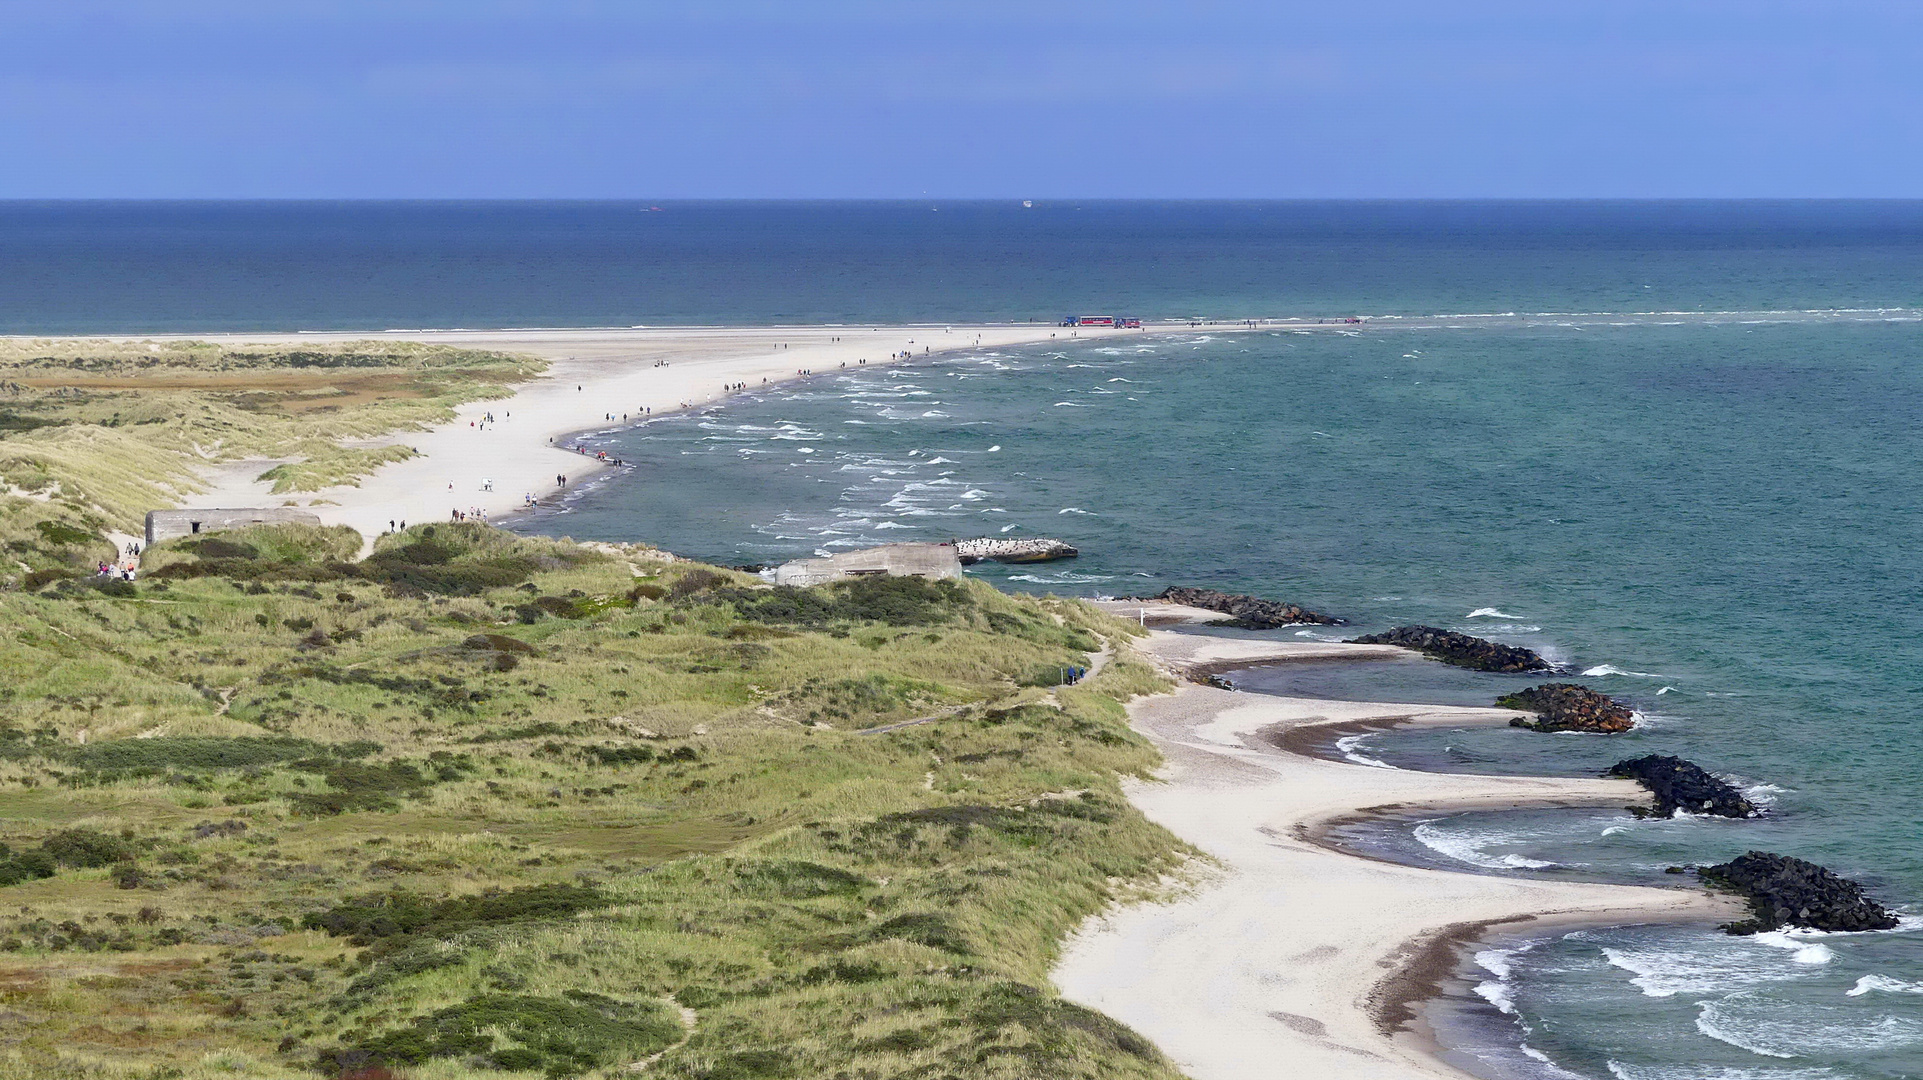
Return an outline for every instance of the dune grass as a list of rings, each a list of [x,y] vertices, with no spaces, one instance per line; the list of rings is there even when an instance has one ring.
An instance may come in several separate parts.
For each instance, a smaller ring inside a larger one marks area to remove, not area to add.
[[[260,346],[233,346],[191,341],[0,340],[0,479],[9,493],[0,503],[0,521],[25,511],[20,502],[58,503],[91,532],[136,532],[146,510],[174,505],[195,489],[196,466],[253,457],[295,459],[275,470],[276,492],[307,492],[356,481],[380,465],[411,453],[400,446],[342,448],[342,443],[417,429],[448,418],[460,402],[501,396],[545,367],[539,359],[439,345],[386,341]],[[18,552],[30,571],[66,562],[65,555]]]
[[[521,538],[473,524],[435,524],[384,537],[366,561],[347,562],[358,541],[344,530],[267,525],[159,545],[131,592],[63,578],[0,599],[0,842],[0,968],[0,1075],[29,1077],[334,1077],[378,1066],[418,1080],[482,1077],[1175,1077],[1155,1048],[1113,1020],[1057,999],[1046,975],[1061,941],[1083,918],[1172,872],[1189,853],[1123,799],[1119,780],[1154,768],[1155,752],[1128,728],[1121,702],[1162,682],[1126,653],[1092,681],[1051,690],[1038,676],[1138,632],[1077,602],[1007,596],[978,583],[885,578],[793,591],[649,550]],[[862,729],[928,714],[942,720],[869,736]]]

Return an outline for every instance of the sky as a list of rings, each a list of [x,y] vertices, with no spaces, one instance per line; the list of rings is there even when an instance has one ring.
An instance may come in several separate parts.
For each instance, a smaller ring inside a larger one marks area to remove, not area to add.
[[[0,0],[0,198],[1271,198],[1922,197],[1923,5],[1911,0],[1566,0],[1423,2],[924,0],[539,0]]]

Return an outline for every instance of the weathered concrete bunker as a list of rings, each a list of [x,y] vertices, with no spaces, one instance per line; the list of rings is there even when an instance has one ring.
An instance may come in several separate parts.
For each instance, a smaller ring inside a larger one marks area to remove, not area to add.
[[[323,523],[318,516],[308,511],[285,508],[210,508],[149,511],[145,520],[145,541],[148,546],[176,537],[261,524],[294,524],[319,526]]]
[[[961,565],[955,545],[949,543],[904,543],[885,545],[818,558],[791,561],[777,568],[775,574],[777,585],[809,586],[837,580],[874,574],[888,574],[936,579],[961,577]]]

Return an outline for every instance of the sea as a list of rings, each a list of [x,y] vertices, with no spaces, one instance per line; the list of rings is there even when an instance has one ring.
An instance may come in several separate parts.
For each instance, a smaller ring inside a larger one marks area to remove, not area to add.
[[[1529,646],[1640,710],[1639,727],[1619,737],[1443,728],[1345,739],[1332,750],[1365,767],[1588,776],[1639,753],[1680,754],[1732,780],[1768,809],[1762,820],[1640,819],[1620,808],[1503,811],[1383,820],[1339,838],[1379,856],[1480,873],[1673,884],[1666,870],[1759,849],[1801,856],[1857,879],[1905,917],[1890,933],[1728,936],[1709,926],[1595,927],[1477,948],[1459,1018],[1442,1032],[1458,1061],[1491,1077],[1641,1080],[1803,1080],[1923,1076],[1923,589],[1923,202],[1118,202],[972,203],[0,203],[0,329],[11,334],[880,322],[1041,321],[1094,312],[1194,322],[1177,333],[950,352],[901,366],[833,372],[714,407],[584,436],[628,464],[514,528],[586,539],[646,540],[692,557],[749,566],[887,541],[1050,536],[1081,548],[1074,561],[971,570],[1004,588],[1082,596],[1148,595],[1178,583],[1260,594],[1343,616],[1353,625],[1276,631],[1313,640],[1420,622]],[[1420,661],[1251,668],[1232,677],[1251,692],[1482,705],[1529,682]],[[1365,320],[1305,328],[1246,323],[1283,317]]]

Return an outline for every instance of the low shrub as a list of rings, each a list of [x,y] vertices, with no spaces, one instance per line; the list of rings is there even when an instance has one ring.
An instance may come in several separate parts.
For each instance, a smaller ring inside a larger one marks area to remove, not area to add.
[[[499,993],[477,996],[376,1035],[355,1039],[346,1051],[386,1065],[416,1065],[437,1058],[461,1057],[494,1069],[541,1071],[552,1077],[571,1076],[642,1056],[672,1044],[682,1037],[682,1026],[663,1004],[656,1002],[629,1003],[582,991],[569,991],[564,998]],[[336,1050],[333,1063],[340,1062],[343,1052]]]
[[[821,628],[841,623],[876,622],[892,626],[932,626],[952,623],[975,606],[973,599],[961,583],[950,580],[930,580],[908,576],[878,575],[806,588],[779,585],[771,589],[720,588],[704,593],[702,603],[728,603],[743,621]],[[670,599],[681,599],[677,592],[686,575],[670,591]]]
[[[564,918],[613,903],[611,899],[597,888],[559,884],[546,884],[436,900],[399,890],[360,896],[304,917],[301,925],[366,946],[383,939],[411,936],[444,937],[478,927]]]

